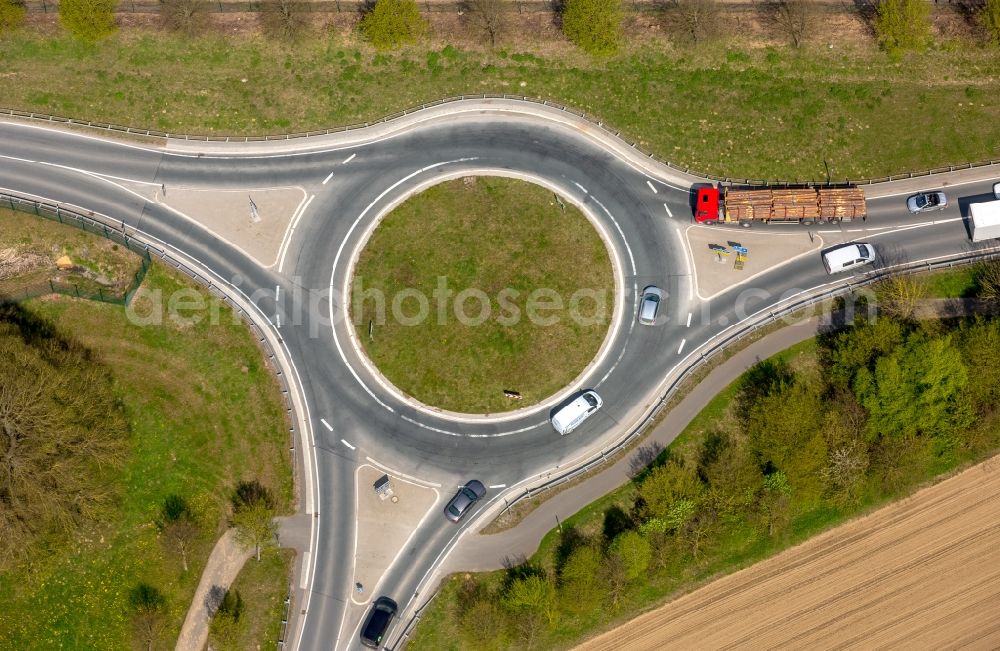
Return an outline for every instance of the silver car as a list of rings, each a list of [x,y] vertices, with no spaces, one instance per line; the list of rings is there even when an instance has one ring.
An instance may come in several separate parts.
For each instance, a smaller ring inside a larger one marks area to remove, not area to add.
[[[935,191],[933,192],[925,192],[914,195],[907,199],[907,207],[909,211],[914,214],[944,209],[947,205],[947,198],[944,192]]]
[[[658,312],[663,296],[663,290],[651,285],[644,288],[639,306],[638,315],[638,323],[646,325],[653,325],[657,316]]]
[[[996,199],[1000,199],[1000,182],[993,184],[993,192]]]

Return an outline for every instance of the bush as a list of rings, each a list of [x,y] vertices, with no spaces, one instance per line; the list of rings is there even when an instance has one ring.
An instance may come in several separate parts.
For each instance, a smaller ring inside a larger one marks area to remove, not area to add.
[[[980,22],[987,33],[991,43],[995,46],[1000,46],[1000,0],[986,0],[978,15]]]
[[[383,50],[394,49],[402,45],[416,42],[427,31],[427,22],[420,14],[415,0],[377,0],[373,8],[361,19],[360,30],[363,35],[376,49]]]
[[[165,29],[190,35],[200,33],[208,26],[210,19],[207,3],[203,0],[160,0],[160,22]]]
[[[21,0],[0,0],[0,35],[17,29],[23,25],[26,14],[26,8]]]
[[[115,0],[61,0],[59,7],[59,19],[61,24],[74,38],[88,42],[95,42],[112,34],[118,29],[114,17]]]
[[[562,14],[562,29],[568,39],[587,53],[597,56],[608,56],[617,51],[620,42],[622,13],[619,0],[566,0]]]
[[[923,0],[881,0],[877,6],[874,26],[879,43],[887,52],[896,53],[902,50],[912,50],[925,48],[930,39],[930,4]]]
[[[231,499],[234,511],[237,512],[254,506],[259,504],[273,510],[276,506],[276,502],[270,490],[261,484],[257,479],[239,482]]]

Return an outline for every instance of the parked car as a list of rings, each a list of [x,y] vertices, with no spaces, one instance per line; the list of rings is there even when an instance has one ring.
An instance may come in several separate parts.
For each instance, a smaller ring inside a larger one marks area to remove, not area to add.
[[[389,597],[380,596],[373,604],[365,620],[361,630],[360,639],[363,645],[372,648],[379,648],[392,620],[396,615],[398,608],[397,603]]]
[[[562,435],[570,433],[585,420],[599,409],[603,403],[599,395],[591,389],[584,392],[552,415],[551,422],[555,430]]]
[[[444,509],[445,516],[450,520],[457,523],[474,504],[486,494],[486,488],[479,480],[470,480],[465,486],[461,487],[457,493]]]
[[[914,214],[944,209],[947,205],[947,198],[944,192],[935,191],[933,192],[925,192],[914,195],[907,199],[907,207],[910,212]]]
[[[639,306],[638,315],[638,323],[646,325],[653,325],[657,316],[658,312],[663,296],[663,290],[651,285],[644,288]]]

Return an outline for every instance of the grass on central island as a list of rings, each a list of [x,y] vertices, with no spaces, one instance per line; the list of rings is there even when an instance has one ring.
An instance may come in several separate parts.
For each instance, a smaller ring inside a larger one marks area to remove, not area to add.
[[[525,182],[497,177],[471,177],[437,185],[403,203],[379,224],[357,262],[353,283],[352,318],[366,353],[386,378],[401,390],[428,405],[464,413],[498,412],[537,403],[570,383],[595,356],[607,332],[614,308],[613,274],[607,248],[587,219],[573,206],[563,208],[551,192]],[[504,389],[521,393],[522,400],[506,398]],[[383,296],[383,320],[374,292]],[[483,317],[487,298],[489,314]]]

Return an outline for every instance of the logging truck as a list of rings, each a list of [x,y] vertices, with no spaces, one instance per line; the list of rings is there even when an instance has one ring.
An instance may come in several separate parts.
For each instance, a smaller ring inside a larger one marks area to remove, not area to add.
[[[856,187],[820,188],[811,187],[791,188],[760,188],[729,186],[708,186],[697,188],[694,216],[697,223],[732,223],[748,227],[755,223],[793,223],[812,224],[818,222],[840,222],[866,218],[866,205],[863,191]]]

